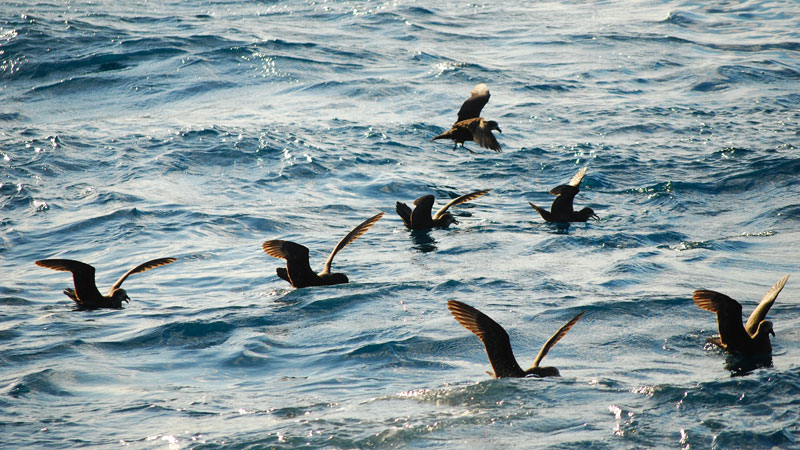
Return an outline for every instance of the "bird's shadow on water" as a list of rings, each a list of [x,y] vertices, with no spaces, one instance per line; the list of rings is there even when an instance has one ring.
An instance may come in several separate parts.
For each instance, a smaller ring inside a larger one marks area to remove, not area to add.
[[[410,235],[414,249],[422,253],[426,253],[434,251],[437,249],[436,245],[436,241],[430,234],[430,230],[411,230]]]
[[[726,356],[724,368],[730,372],[732,377],[736,377],[747,376],[756,369],[773,367],[772,355],[746,355],[730,354]]]

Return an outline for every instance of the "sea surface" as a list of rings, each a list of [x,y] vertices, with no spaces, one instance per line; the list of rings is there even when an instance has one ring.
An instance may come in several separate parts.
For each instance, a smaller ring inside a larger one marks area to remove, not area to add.
[[[800,3],[793,1],[373,1],[4,0],[0,6],[0,448],[262,449],[303,448],[800,449]],[[694,289],[716,289],[742,302],[745,315],[784,273],[791,277],[768,316],[775,324],[772,363],[736,359],[705,342],[718,331],[715,316],[690,300]],[[452,298],[479,308],[507,329],[520,364],[527,368],[548,336],[581,310],[587,313],[543,360],[561,371],[562,378],[494,379],[481,341],[453,319],[445,304]],[[330,250],[352,227],[380,211],[387,213],[371,230],[336,256],[333,269],[348,274],[350,284],[294,289],[274,272],[285,263],[262,252],[262,241],[282,238],[309,246],[312,267],[320,271]],[[120,310],[78,311],[61,290],[72,285],[71,275],[34,265],[41,258],[69,258],[93,264],[101,292],[138,263],[168,255],[179,261],[129,278],[124,284],[132,300]],[[483,81],[492,92],[482,116],[500,122],[502,153],[430,139],[450,127],[473,86]],[[460,194],[491,188],[490,194],[452,209],[459,222],[448,229],[409,233],[394,211],[395,203],[434,193],[437,207]],[[581,167],[589,167],[575,206],[591,206],[601,219],[566,228],[544,223],[527,202],[549,207],[552,187],[566,183]]]

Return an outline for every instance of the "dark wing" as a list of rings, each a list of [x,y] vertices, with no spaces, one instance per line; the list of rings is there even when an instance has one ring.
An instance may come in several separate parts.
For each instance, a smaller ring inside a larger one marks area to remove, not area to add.
[[[750,341],[750,337],[746,332],[742,324],[742,309],[741,304],[735,300],[723,294],[714,291],[706,290],[698,290],[693,292],[693,300],[699,308],[717,313],[718,328],[721,342],[727,347],[731,347],[735,349],[744,347]]]
[[[531,202],[529,202],[529,205],[539,213],[544,220],[549,222],[552,221],[552,218],[549,211],[545,210],[537,206]]]
[[[83,301],[91,301],[102,297],[95,284],[95,267],[78,261],[66,259],[46,259],[37,261],[34,263],[40,266],[60,271],[67,271],[72,272],[75,288],[73,300],[80,301],[75,299],[83,299]]]
[[[406,227],[411,228],[411,220],[412,210],[404,203],[398,201],[396,204],[396,211],[403,221]]]
[[[503,328],[488,316],[476,309],[464,303],[451,299],[448,303],[448,307],[455,319],[464,327],[478,336],[484,344],[488,356],[497,378],[513,376],[523,376],[524,373],[518,364],[513,354],[508,334]]]
[[[491,149],[497,152],[501,151],[500,145],[493,134],[491,129],[487,126],[485,126],[485,121],[479,117],[469,124],[469,129],[473,136],[473,140],[482,147]]]
[[[754,336],[761,321],[765,320],[768,312],[790,276],[788,274],[783,277],[773,286],[772,286],[762,298],[759,304],[750,315],[745,325],[745,329],[749,335]]]
[[[545,342],[535,359],[531,367],[531,369],[539,367],[539,365],[544,357],[546,356],[549,351],[575,324],[582,316],[586,311],[582,311],[564,325]]]
[[[114,290],[119,288],[122,284],[130,275],[147,271],[147,270],[169,264],[175,261],[178,258],[168,257],[166,258],[160,258],[151,260],[141,264],[126,272],[123,276],[118,279],[110,289],[108,295],[110,296]]]
[[[431,212],[435,199],[434,195],[425,195],[415,200],[414,203],[415,207],[411,216],[411,223],[414,228],[428,228],[433,226],[433,220],[432,222]]]
[[[287,262],[286,273],[289,279],[288,281],[294,285],[303,282],[300,280],[307,280],[316,278],[316,275],[310,267],[309,260],[309,251],[307,247],[290,241],[276,240],[271,240],[263,243],[261,248],[269,255],[278,258],[285,259]]]
[[[488,193],[491,189],[477,191],[460,196],[452,200],[442,207],[437,212],[433,217],[434,221],[442,217],[450,207],[458,205],[467,202],[484,195]]]
[[[468,119],[479,117],[482,109],[488,101],[490,96],[489,90],[487,84],[481,83],[476,85],[471,92],[471,97],[463,103],[458,113],[457,122]]]
[[[557,196],[551,206],[551,214],[556,217],[564,215],[569,215],[573,213],[573,200],[575,196],[579,191],[577,187],[569,185],[561,185],[552,189],[549,193]]]
[[[355,241],[373,226],[377,221],[381,219],[384,214],[382,211],[366,220],[357,226],[350,232],[340,240],[329,256],[320,275],[329,274],[330,272],[332,262],[336,254],[347,245]]]

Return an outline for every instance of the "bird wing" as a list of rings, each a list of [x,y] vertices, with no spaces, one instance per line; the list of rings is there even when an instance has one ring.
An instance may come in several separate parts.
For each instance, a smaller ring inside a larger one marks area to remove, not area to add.
[[[398,201],[396,204],[396,213],[400,216],[406,227],[411,228],[411,220],[412,210],[404,203]]]
[[[55,270],[72,272],[75,290],[73,299],[80,304],[82,298],[84,302],[92,299],[97,299],[102,297],[95,284],[95,268],[91,265],[74,260],[64,259],[47,259],[34,262],[37,265]]]
[[[489,90],[487,84],[481,83],[476,85],[471,92],[471,97],[463,103],[458,113],[457,122],[468,119],[479,117],[482,109],[489,100],[490,96]]]
[[[573,201],[575,196],[579,191],[577,187],[569,185],[561,185],[552,189],[549,193],[556,196],[551,206],[551,212],[554,216],[567,215],[571,214],[573,211]]]
[[[537,206],[531,202],[529,202],[529,205],[540,214],[542,218],[546,221],[552,221],[552,219],[550,214],[551,213],[546,210],[542,208]]]
[[[411,222],[412,226],[420,228],[431,227],[433,224],[431,216],[431,212],[435,199],[434,195],[425,195],[415,200],[414,203],[415,207],[411,215]]]
[[[577,188],[579,188],[581,182],[585,175],[588,168],[584,167],[579,170],[571,179],[568,184],[568,185],[573,186]]]
[[[745,330],[752,336],[754,336],[761,321],[765,320],[768,312],[790,276],[787,274],[779,280],[776,284],[772,286],[762,298],[759,304],[750,315],[745,325]]]
[[[320,275],[325,274],[329,274],[330,272],[332,262],[336,254],[347,245],[355,241],[373,226],[377,221],[381,219],[384,214],[385,213],[381,212],[361,223],[340,240],[329,256]]]
[[[263,243],[262,248],[267,254],[276,258],[286,259],[287,263],[286,269],[289,283],[296,284],[292,279],[298,281],[312,279],[316,277],[316,275],[311,268],[309,262],[309,251],[307,247],[290,241],[276,240],[270,240]]]
[[[110,289],[108,295],[110,296],[114,290],[118,289],[122,284],[130,275],[147,271],[147,270],[169,264],[175,261],[178,258],[169,257],[165,258],[160,258],[151,260],[141,264],[131,269],[119,278]]]
[[[539,367],[542,360],[553,346],[563,338],[564,336],[575,324],[583,315],[586,311],[582,311],[564,325],[544,343],[533,363],[531,369]]]
[[[491,149],[497,152],[501,152],[501,148],[490,128],[481,126],[484,121],[480,118],[476,119],[469,119],[473,121],[468,126],[475,142],[482,147]]]
[[[451,299],[447,304],[449,309],[454,317],[460,324],[480,338],[484,345],[491,364],[495,373],[495,377],[500,378],[508,376],[520,376],[524,373],[518,364],[513,354],[509,337],[504,328],[482,312],[464,303]]]
[[[437,212],[433,217],[434,221],[442,217],[450,207],[465,203],[488,193],[491,189],[477,191],[460,196],[452,200],[442,207]]]
[[[743,347],[748,342],[750,337],[746,332],[742,324],[742,308],[740,303],[724,294],[715,291],[705,290],[696,290],[693,294],[693,300],[699,308],[717,313],[718,327],[721,341],[726,347],[729,346],[734,349]]]

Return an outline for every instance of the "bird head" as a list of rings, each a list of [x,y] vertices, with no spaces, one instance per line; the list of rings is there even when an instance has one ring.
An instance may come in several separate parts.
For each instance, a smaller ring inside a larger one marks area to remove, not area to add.
[[[775,333],[773,327],[773,322],[766,320],[760,322],[755,334],[757,335],[765,335],[768,333],[775,337]]]
[[[590,207],[586,207],[581,210],[580,210],[578,214],[582,217],[584,221],[589,220],[587,219],[592,218],[599,221],[599,217],[594,213],[593,209],[589,208]]]
[[[116,288],[111,294],[111,302],[113,307],[117,308],[121,308],[122,304],[122,300],[129,304],[130,299],[126,291],[121,288]]]
[[[490,120],[491,121],[486,121],[486,127],[490,130],[495,130],[501,133],[502,133],[502,131],[499,127],[498,123],[496,121]]]

